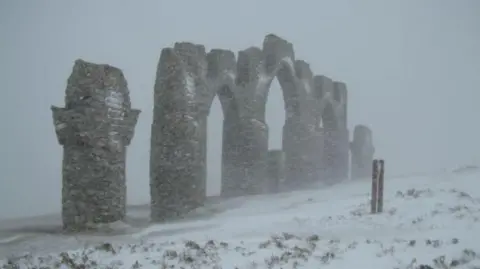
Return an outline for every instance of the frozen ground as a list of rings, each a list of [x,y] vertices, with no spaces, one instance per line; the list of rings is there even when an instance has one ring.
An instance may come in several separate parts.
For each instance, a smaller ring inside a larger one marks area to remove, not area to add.
[[[462,173],[417,177],[386,178],[385,195],[385,213],[376,215],[369,214],[369,198],[370,182],[366,180],[352,181],[331,186],[274,195],[235,199],[227,201],[213,201],[184,220],[161,225],[147,225],[148,207],[130,207],[128,225],[118,225],[106,235],[94,234],[76,236],[61,234],[58,230],[60,221],[58,216],[45,216],[34,219],[3,221],[0,231],[0,265],[8,263],[19,265],[4,268],[64,268],[246,268],[363,268],[367,269],[406,268],[480,268],[480,173],[472,171]]]

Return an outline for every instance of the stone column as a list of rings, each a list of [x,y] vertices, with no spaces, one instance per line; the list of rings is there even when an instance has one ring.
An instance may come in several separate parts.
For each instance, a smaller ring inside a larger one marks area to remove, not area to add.
[[[261,193],[261,186],[265,180],[268,145],[268,129],[261,116],[261,106],[263,99],[259,91],[264,90],[267,86],[262,76],[264,53],[258,48],[253,47],[239,52],[236,69],[237,75],[235,82],[235,96],[238,106],[235,113],[225,113],[225,117],[223,145],[222,192],[222,196],[227,197],[256,194]]]
[[[316,128],[313,138],[311,150],[312,151],[311,158],[313,174],[312,175],[312,181],[319,181],[325,177],[325,166],[323,162],[324,154],[324,144],[325,136],[323,128]]]
[[[336,103],[337,109],[337,122],[338,120],[337,131],[338,135],[337,150],[338,153],[337,160],[338,165],[336,169],[335,177],[340,180],[344,179],[348,179],[349,163],[349,131],[347,127],[347,110],[348,104],[347,100],[348,96],[347,87],[345,83],[337,81],[333,82],[333,96]]]
[[[280,185],[284,182],[285,178],[285,163],[286,159],[285,156],[285,152],[281,150],[270,150],[268,153],[267,177],[266,188],[266,193],[277,193],[280,189]]]
[[[265,179],[266,173],[268,145],[268,129],[266,124],[255,119],[239,119],[237,122],[233,121],[224,125],[223,152],[222,189],[222,196],[228,197],[257,194],[261,193]]]
[[[239,133],[241,131],[238,120],[224,118],[222,144],[222,173],[221,196],[226,197],[243,196],[243,192],[240,187],[243,180],[243,167],[240,162],[240,156],[243,151]]]
[[[194,66],[202,62],[194,56],[205,54],[203,46],[198,46],[187,43],[177,43],[174,49],[168,48],[162,50],[159,62],[154,92],[154,106],[151,141],[150,182],[151,200],[151,220],[156,222],[179,216],[203,204],[205,197],[203,178],[204,168],[202,162],[204,152],[202,140],[206,126],[199,117],[197,111],[196,92],[199,86],[199,69]]]
[[[321,172],[322,179],[332,179],[334,176],[334,164],[337,156],[336,147],[337,142],[336,139],[336,132],[338,128],[338,119],[336,114],[335,103],[333,99],[334,83],[332,79],[322,75],[316,75],[314,78],[314,94],[317,104],[314,109],[316,113],[316,120],[318,133],[322,135],[322,137],[318,139],[317,145],[319,146],[318,151],[322,153],[319,156],[319,165]]]
[[[326,160],[328,167],[327,172],[328,170],[329,179],[336,180],[336,181],[348,178],[348,174],[349,160],[348,161],[349,153],[349,144],[348,129],[338,129],[327,132],[326,137],[326,150],[327,156]]]
[[[374,148],[372,140],[372,134],[371,129],[364,125],[358,125],[354,127],[353,140],[350,144],[351,156],[351,179],[362,178],[366,178],[370,177],[372,172],[371,170],[375,148]]]
[[[339,157],[338,178],[341,179],[348,179],[349,177],[349,172],[350,164],[349,155],[350,151],[349,146],[349,130],[345,128],[345,129],[341,130],[339,136],[340,141],[339,146],[339,151],[340,155]]]
[[[199,199],[206,199],[206,187],[208,174],[207,158],[208,150],[208,114],[204,113],[200,113],[198,117],[198,128],[199,136],[200,158],[199,163],[201,171],[198,174],[199,177],[197,181],[198,183],[198,189]],[[202,198],[202,193],[204,193],[205,197]]]
[[[62,217],[64,230],[76,231],[93,228],[95,224],[103,224],[123,220],[126,213],[126,186],[125,169],[126,149],[134,135],[134,130],[140,111],[131,108],[129,93],[126,80],[121,70],[113,66],[90,63],[78,59],[74,64],[73,70],[68,80],[65,100],[66,104],[65,108],[61,108],[52,106],[53,118],[58,141],[64,148],[63,160],[62,201]]]
[[[324,169],[324,173],[325,179],[330,180],[334,180],[336,177],[336,170],[338,154],[337,149],[337,133],[335,130],[324,128],[324,150],[323,148],[324,153],[322,157],[322,161]]]
[[[309,153],[310,150],[309,146],[313,146],[308,142],[310,133],[308,130],[308,125],[303,122],[299,119],[292,118],[287,120],[283,130],[283,149],[286,155],[286,181],[285,186],[287,187],[294,188],[309,182],[310,176],[309,176],[311,157]]]

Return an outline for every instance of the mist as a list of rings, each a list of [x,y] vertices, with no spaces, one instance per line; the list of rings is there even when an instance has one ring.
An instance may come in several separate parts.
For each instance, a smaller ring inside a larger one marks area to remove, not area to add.
[[[259,47],[266,34],[273,33],[293,43],[297,59],[307,60],[315,74],[321,74],[346,83],[348,88],[348,125],[351,133],[355,124],[366,124],[372,129],[376,155],[386,160],[388,174],[428,173],[461,165],[480,163],[480,153],[478,117],[480,109],[476,104],[480,98],[480,31],[480,2],[472,0],[452,1],[443,0],[407,1],[355,0],[278,2],[245,0],[241,1],[213,0],[207,2],[189,1],[183,2],[147,0],[139,2],[127,1],[1,1],[0,6],[0,43],[1,119],[3,123],[1,137],[0,218],[6,218],[59,212],[61,203],[61,168],[62,148],[56,141],[50,105],[63,106],[66,82],[76,58],[97,63],[105,63],[121,68],[127,78],[133,107],[142,110],[132,143],[128,148],[127,169],[128,204],[149,203],[149,154],[155,73],[161,50],[179,41],[188,41],[205,45],[207,49],[220,48],[238,51],[254,45]],[[208,195],[219,193],[222,123],[223,117],[219,102],[215,98],[208,124]],[[279,85],[274,81],[267,104],[267,122],[270,131],[269,148],[280,148],[285,117],[283,98]]]

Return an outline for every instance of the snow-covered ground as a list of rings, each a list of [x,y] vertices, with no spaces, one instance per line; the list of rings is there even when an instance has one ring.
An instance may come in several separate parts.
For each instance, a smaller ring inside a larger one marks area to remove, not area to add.
[[[351,181],[331,186],[274,195],[236,198],[228,201],[212,202],[185,220],[161,225],[148,225],[143,221],[149,210],[143,207],[130,208],[129,217],[135,227],[107,235],[66,235],[58,232],[59,218],[54,216],[18,221],[3,221],[0,232],[0,265],[8,263],[20,265],[3,268],[246,268],[374,268],[480,268],[480,173],[471,171],[461,174],[446,174],[428,177],[385,178],[385,210],[383,214],[369,215],[370,180]]]

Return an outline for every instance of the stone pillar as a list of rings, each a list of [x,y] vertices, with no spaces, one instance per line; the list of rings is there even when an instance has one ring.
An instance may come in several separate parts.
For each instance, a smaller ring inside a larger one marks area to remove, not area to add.
[[[60,144],[64,149],[63,159],[62,202],[62,217],[64,229],[72,231],[83,230],[94,227],[91,225],[109,223],[123,220],[126,213],[126,185],[125,170],[126,148],[131,142],[140,110],[132,109],[126,80],[121,70],[109,65],[89,63],[82,60],[76,60],[66,88],[65,108],[61,108],[52,106],[53,118],[57,137]]]
[[[349,146],[349,130],[345,128],[345,129],[341,130],[339,136],[340,141],[339,146],[339,151],[340,155],[339,157],[338,178],[341,179],[348,179],[349,177],[349,171],[350,165],[349,155],[350,151]]]
[[[236,63],[235,55],[232,51],[219,49],[213,49],[207,54],[208,70],[206,78],[209,90],[204,101],[200,102],[204,104],[206,110],[210,110],[214,98],[217,95],[221,104],[224,118],[223,119],[222,150],[221,195],[226,197],[239,195],[243,195],[239,187],[242,180],[240,176],[243,169],[241,165],[237,165],[238,154],[242,151],[241,144],[239,144],[239,133],[242,129],[238,126],[239,122],[239,110],[243,108],[243,103],[239,102],[236,90]]]
[[[208,149],[208,116],[205,112],[198,115],[198,131],[199,137],[200,157],[199,164],[201,169],[198,174],[199,177],[197,181],[198,183],[198,189],[199,199],[207,199],[201,197],[203,192],[206,197],[206,188],[208,173],[207,159]]]
[[[240,187],[243,180],[243,166],[240,165],[240,158],[242,151],[242,145],[240,142],[239,132],[241,132],[240,126],[238,125],[238,121],[225,118],[223,126],[222,149],[222,173],[221,196],[228,197],[240,196],[244,194]]]
[[[294,188],[309,182],[311,176],[309,173],[311,169],[310,164],[311,161],[309,152],[310,150],[309,146],[313,146],[309,142],[309,136],[308,125],[298,119],[292,118],[287,120],[283,130],[283,146],[286,156],[286,182],[285,184],[286,188]]]
[[[324,173],[325,179],[330,180],[334,180],[336,177],[336,170],[338,154],[337,149],[337,133],[335,130],[324,128],[324,147],[323,151],[324,153],[322,157],[322,161],[324,169]]]
[[[316,76],[314,81],[315,88],[320,102],[319,115],[322,119],[324,136],[324,144],[322,160],[326,179],[338,181],[338,180],[348,178],[348,150],[349,144],[347,124],[347,92],[345,83],[334,81],[327,77],[323,76]]]
[[[337,165],[336,169],[335,178],[339,180],[348,179],[349,165],[349,131],[347,127],[347,104],[348,106],[347,98],[348,96],[346,84],[338,81],[333,81],[333,96],[336,103],[337,123],[337,131],[338,139],[336,144],[338,153],[337,160]]]
[[[348,129],[337,129],[326,133],[326,148],[325,150],[327,154],[326,159],[328,170],[328,178],[334,180],[340,180],[348,178],[349,156],[349,136]]]
[[[334,89],[334,84],[332,79],[322,75],[316,75],[313,79],[314,91],[313,95],[317,101],[316,107],[311,110],[315,111],[316,125],[317,132],[322,137],[318,137],[317,148],[319,155],[318,167],[321,172],[321,177],[323,180],[330,179],[334,176],[333,168],[337,154],[336,153],[336,133],[338,126],[338,120],[335,111],[335,103],[332,97]]]
[[[151,202],[151,220],[155,222],[164,220],[181,215],[203,204],[205,197],[203,178],[204,166],[202,162],[204,153],[202,141],[205,125],[197,112],[196,92],[200,86],[201,61],[199,57],[206,54],[203,47],[188,43],[176,43],[174,49],[170,48],[163,49],[159,61],[154,92],[154,105],[151,142],[150,180]]]
[[[324,147],[325,133],[323,128],[319,128],[317,127],[314,134],[311,149],[312,153],[311,158],[313,172],[312,181],[318,181],[325,178],[325,166],[323,162],[324,154]]]
[[[284,182],[285,178],[285,163],[286,159],[285,156],[285,152],[281,150],[270,150],[268,153],[267,177],[267,179],[265,190],[266,193],[277,193],[280,189],[280,185]]]
[[[354,127],[353,140],[350,144],[351,156],[351,179],[362,178],[367,178],[371,176],[372,163],[375,149],[374,148],[372,140],[372,134],[371,129],[364,125],[358,125]]]
[[[239,52],[237,64],[236,68],[237,74],[235,82],[235,94],[237,109],[231,107],[226,110],[237,111],[234,113],[225,113],[224,135],[223,142],[222,196],[227,197],[256,194],[262,193],[262,185],[265,180],[267,160],[268,142],[268,129],[266,125],[262,120],[260,113],[262,101],[259,89],[263,89],[267,86],[261,76],[261,72],[263,68],[263,52],[258,48],[253,47]]]
[[[223,152],[222,189],[222,196],[227,197],[231,197],[244,195],[261,194],[266,175],[268,144],[268,129],[266,124],[255,119],[239,119],[237,122],[233,121],[224,125]]]

